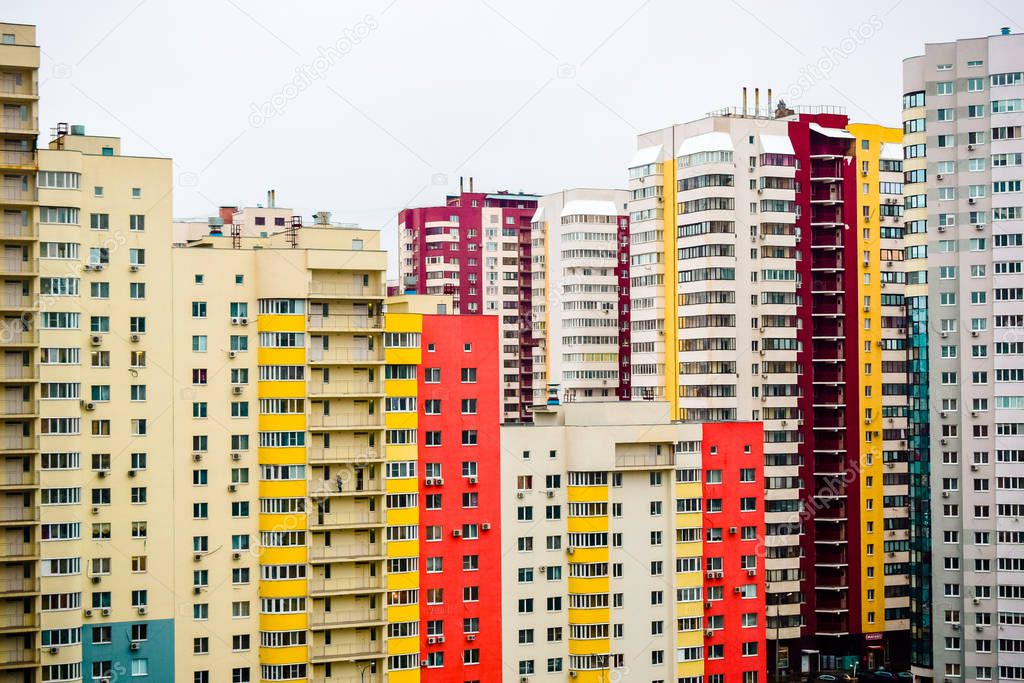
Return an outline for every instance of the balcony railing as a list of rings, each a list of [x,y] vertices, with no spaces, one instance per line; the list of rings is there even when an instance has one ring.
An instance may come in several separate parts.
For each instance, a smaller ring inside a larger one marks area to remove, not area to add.
[[[0,557],[7,557],[5,558],[16,557],[31,556],[35,554],[35,550],[33,544],[22,542],[0,542]]]
[[[15,613],[13,614],[8,613],[6,614],[0,614],[0,629],[34,628],[37,624],[34,614]]]
[[[37,513],[35,507],[13,506],[4,506],[0,508],[0,524],[14,522],[32,522],[38,519]]]
[[[310,624],[312,628],[327,626],[343,626],[368,622],[384,621],[384,609],[379,606],[375,608],[323,611],[315,610],[311,615]]]
[[[310,295],[313,297],[321,296],[328,297],[356,297],[379,298],[384,296],[384,288],[372,285],[366,286],[357,286],[353,284],[322,282],[313,281],[310,287]]]
[[[10,364],[6,364],[3,368],[0,378],[7,380],[30,380],[38,378],[37,368],[34,366]]]
[[[309,589],[314,592],[369,592],[377,590],[381,590],[385,587],[382,576],[365,575],[361,576],[330,578],[314,577],[309,580]]]
[[[9,667],[13,665],[29,665],[38,663],[38,650],[34,649],[28,650],[21,648],[6,648],[0,650],[0,665]]]
[[[23,577],[7,578],[0,579],[0,596],[10,594],[34,592],[38,590],[38,584],[37,580]]]
[[[314,480],[309,483],[308,490],[310,496],[345,496],[376,495],[384,493],[384,486],[383,481],[368,480],[360,482],[344,481],[340,483],[335,480]]]
[[[367,641],[338,644],[314,644],[310,646],[310,654],[312,659],[326,659],[361,656],[383,656],[387,653],[386,640],[380,639],[374,641]],[[332,683],[339,680],[344,680],[336,677],[331,677]],[[355,681],[359,681],[358,677],[353,679]]]
[[[383,683],[382,674],[365,671],[357,673],[333,673],[338,669],[335,666],[330,677],[311,676],[309,679],[310,683]]]
[[[35,403],[31,401],[17,400],[0,400],[0,417],[6,417],[28,415],[34,414],[37,410]]]
[[[19,486],[34,486],[37,482],[37,478],[35,473],[30,471],[28,472],[21,470],[4,470],[0,472],[0,486],[4,487]]]
[[[35,157],[34,152],[23,150],[0,150],[0,165],[7,166],[33,166],[35,163]]]
[[[383,316],[371,315],[339,314],[331,314],[326,316],[319,314],[311,314],[308,320],[308,329],[313,330],[371,330],[383,328]]]
[[[31,274],[35,272],[35,267],[32,262],[20,259],[15,259],[5,258],[0,260],[0,272],[7,273],[18,273]]]
[[[310,558],[314,560],[325,560],[344,561],[351,558],[378,557],[384,555],[384,545],[380,543],[370,543],[355,543],[335,545],[315,545],[310,548],[309,553]]]
[[[35,201],[37,197],[36,191],[32,188],[28,188],[8,186],[0,187],[0,200],[24,202],[22,201]]]
[[[24,225],[19,221],[5,221],[0,227],[0,237],[11,238],[31,238],[36,236],[34,227],[30,225]]]
[[[351,380],[353,381],[337,381],[325,383],[318,383],[311,381],[308,385],[310,395],[362,396],[372,394],[384,393],[384,385],[382,381],[378,382],[360,381]]]
[[[5,130],[24,131],[30,131],[35,129],[36,123],[30,119],[23,120],[20,116],[3,116],[0,120],[0,128]]]
[[[384,354],[383,349],[331,349],[326,351],[321,348],[312,348],[307,352],[311,363],[349,363],[384,362]]]
[[[352,463],[369,462],[378,462],[384,458],[382,452],[368,446],[344,446],[332,447],[314,446],[309,448],[309,461],[314,462],[348,462]]]
[[[0,294],[0,308],[32,308],[38,305],[35,297],[24,295],[20,293],[5,293]]]
[[[309,417],[309,427],[313,429],[322,428],[356,428],[364,427],[384,428],[384,414],[341,413],[343,414],[313,415]]]
[[[38,441],[37,437],[13,436],[0,437],[0,452],[23,451],[27,451],[38,450]]]
[[[626,468],[637,467],[641,468],[654,467],[669,467],[674,465],[674,454],[670,452],[664,452],[660,454],[615,454],[615,466],[621,468]]]
[[[338,527],[342,526],[355,527],[360,527],[372,525],[382,525],[386,523],[384,510],[355,509],[357,510],[344,510],[325,513],[322,517],[318,515],[310,519],[309,524],[311,528],[322,527]]]

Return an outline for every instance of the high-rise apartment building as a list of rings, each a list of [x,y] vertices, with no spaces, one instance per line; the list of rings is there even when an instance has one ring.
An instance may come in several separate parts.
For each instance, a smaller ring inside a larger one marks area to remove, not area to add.
[[[388,299],[388,330],[401,327],[412,347],[388,352],[414,356],[401,363],[390,359],[386,371],[389,385],[416,388],[414,402],[388,390],[388,420],[417,420],[418,470],[406,484],[418,491],[419,539],[418,556],[396,559],[388,572],[415,571],[418,563],[419,589],[421,681],[480,681],[501,679],[502,612],[499,451],[500,406],[497,316],[444,315],[451,297],[415,296]],[[402,468],[406,463],[389,463],[390,468]]]
[[[905,655],[907,550],[905,535],[907,502],[906,447],[906,322],[903,315],[902,224],[899,131],[875,126],[848,127],[846,115],[834,108],[787,109],[781,103],[775,110],[727,109],[700,120],[641,135],[630,169],[631,351],[633,398],[665,397],[673,419],[699,422],[745,420],[764,421],[768,630],[772,675],[846,666],[861,655],[865,666],[898,665]]]
[[[0,667],[0,679],[21,680],[33,676],[40,662],[39,610],[40,542],[39,509],[39,446],[38,329],[35,318],[40,314],[38,268],[39,250],[36,141],[38,130],[38,83],[39,51],[33,26],[0,23],[0,167],[5,181],[0,196],[0,241],[3,253],[0,269],[5,287],[0,304],[3,320],[0,336],[4,357],[4,400],[0,417],[2,464],[0,479]]]
[[[532,329],[531,220],[537,208],[537,195],[504,192],[474,193],[471,179],[468,192],[448,196],[443,206],[404,209],[399,215],[399,292],[453,296],[455,313],[497,315],[500,320],[499,328],[502,377],[502,420],[509,423],[528,422],[534,391],[533,380],[534,366]]]
[[[546,403],[549,389],[558,392],[564,401],[605,401],[617,397],[626,401],[630,398],[629,259],[629,219],[626,213],[627,191],[621,190],[579,188],[542,196],[532,222],[533,341],[533,399],[536,404]]]
[[[605,402],[575,403],[535,408],[535,424],[502,427],[502,520],[506,551],[503,557],[504,680],[578,681],[656,681],[761,680],[765,669],[765,568],[761,556],[764,529],[763,434],[759,423],[698,424],[669,421],[669,406],[663,402]]]
[[[1024,618],[1020,519],[1022,515],[1024,409],[1021,329],[1024,325],[1021,280],[1022,231],[1021,172],[1023,151],[1021,105],[1024,89],[1024,36],[1005,29],[999,35],[926,45],[923,55],[904,60],[904,106],[908,295],[914,335],[912,427],[916,450],[910,473],[914,504],[912,519],[912,592],[913,666],[920,680],[1010,680],[1024,678]]]

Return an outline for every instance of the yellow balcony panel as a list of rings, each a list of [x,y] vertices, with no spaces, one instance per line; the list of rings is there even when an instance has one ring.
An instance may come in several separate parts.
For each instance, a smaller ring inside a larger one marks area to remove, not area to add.
[[[416,413],[385,413],[385,428],[390,429],[417,429],[418,422]]]
[[[0,671],[12,670],[38,665],[39,661],[39,650],[34,648],[32,649],[25,649],[21,647],[4,647],[0,649]],[[8,680],[18,680],[17,678],[13,678]]]
[[[261,664],[271,664],[276,665],[280,664],[301,663],[305,663],[307,655],[307,646],[298,646],[296,647],[272,648],[259,648],[259,660]]]
[[[382,593],[387,589],[384,577],[379,574],[375,576],[365,572],[360,574],[329,578],[319,577],[310,577],[309,582],[309,594],[315,596]]]
[[[365,284],[354,282],[345,282],[343,278],[319,278],[315,273],[309,288],[309,299],[349,299],[362,300],[383,299],[386,295],[385,288],[378,283]]]
[[[570,639],[568,642],[568,651],[570,655],[579,655],[602,654],[610,652],[610,643],[609,639],[596,639],[578,640]]]
[[[568,517],[566,521],[567,527],[568,533],[607,532],[609,529],[609,521],[608,517]]]
[[[388,556],[392,558],[397,557],[413,557],[419,554],[419,540],[402,540],[400,541],[388,541],[387,546]]]
[[[388,364],[405,365],[421,365],[423,362],[423,357],[420,349],[404,348],[389,348],[385,350],[385,359]]]
[[[374,607],[367,606],[356,609],[341,609],[328,611],[321,609],[314,609],[310,614],[309,629],[320,630],[334,628],[359,628],[386,624],[384,609],[378,602],[378,606]]]
[[[610,612],[609,608],[584,609],[574,609],[570,608],[568,614],[568,624],[598,624],[610,622]]]
[[[388,641],[383,638],[373,640],[363,637],[350,642],[326,644],[312,644],[309,648],[309,654],[312,662],[316,663],[334,661],[346,661],[363,660],[373,658],[381,658],[389,653]]]
[[[385,546],[383,542],[379,541],[372,543],[368,541],[363,542],[335,544],[330,546],[314,545],[309,550],[309,561],[313,563],[336,562],[363,562],[371,560],[385,560]]]
[[[306,319],[304,315],[291,315],[261,314],[257,316],[256,323],[258,332],[304,332]]]
[[[259,398],[305,398],[306,394],[306,386],[305,382],[297,381],[259,381],[257,384],[257,394]]]
[[[573,594],[594,593],[608,593],[610,590],[610,581],[609,577],[589,578],[570,577],[568,580],[568,592]]]
[[[5,363],[0,370],[0,383],[31,383],[37,381],[39,377],[38,367],[34,365],[28,365],[17,363]],[[3,336],[0,336],[1,341]]]
[[[306,353],[304,348],[259,348],[257,351],[257,360],[259,365],[305,365]]]
[[[416,444],[403,444],[401,445],[386,445],[386,460],[391,461],[401,461],[416,460],[418,455],[418,449]]]
[[[304,448],[266,448],[259,450],[258,460],[259,464],[276,465],[290,465],[288,464],[301,465],[306,464]]]
[[[404,638],[388,638],[388,655],[394,655],[416,653],[419,651],[420,643],[419,637],[408,637]],[[389,608],[389,621],[394,624],[397,621],[391,617]],[[418,620],[418,616],[414,619],[409,620]]]
[[[27,596],[40,592],[39,583],[39,578],[32,578],[19,577],[15,578],[6,578],[0,579],[0,598],[14,598]]]
[[[33,295],[24,295],[19,292],[12,292],[0,294],[0,311],[7,313],[22,313],[37,310],[39,306],[39,298]],[[0,233],[0,238],[2,238],[2,233]]]
[[[276,581],[260,581],[259,586],[259,597],[303,597],[307,595],[307,583],[305,579],[300,580]]]
[[[389,396],[416,396],[418,392],[417,380],[388,379],[384,381],[385,389],[385,393]]]
[[[577,502],[607,502],[609,493],[608,487],[604,486],[583,487],[577,486],[572,486],[567,488],[567,498],[570,503]]]
[[[266,631],[303,630],[307,629],[309,625],[308,616],[306,613],[298,613],[294,614],[259,614],[259,629]]]
[[[420,586],[418,573],[414,572],[405,572],[396,574],[389,574],[387,577],[387,590],[404,590],[415,589]],[[396,616],[391,613],[393,610],[389,611],[390,621],[401,621]],[[410,555],[403,555],[407,557]]]
[[[259,415],[257,421],[257,426],[260,431],[305,431],[305,414],[292,414],[290,415]]]
[[[39,450],[39,442],[38,437],[32,436],[12,436],[0,436],[0,453],[6,454],[25,453]]]
[[[385,479],[386,489],[388,493],[417,493],[419,490],[419,479],[407,478],[405,479]],[[398,512],[402,510],[395,510],[392,512]]]
[[[609,556],[608,548],[574,548],[569,556],[569,560],[576,563],[608,562]]]
[[[330,677],[319,675],[314,672],[309,678],[309,683],[384,683],[384,673],[375,673],[366,668],[365,664],[352,663],[352,670],[342,670],[342,665],[336,664],[331,668],[332,673]],[[419,683],[419,669],[388,672],[387,683]],[[405,677],[406,673],[415,677]],[[384,669],[380,665],[377,670]]]
[[[306,481],[302,480],[291,480],[289,481],[261,481],[258,485],[259,497],[264,498],[299,497],[306,497]]]
[[[308,551],[306,547],[298,546],[300,547],[279,548],[273,547],[263,547],[259,549],[259,559],[261,564],[301,564],[306,562]]]
[[[387,608],[387,616],[389,623],[399,623],[417,621],[421,618],[418,604],[412,604],[410,605],[396,605]],[[413,637],[400,639],[400,640],[414,643],[418,646],[419,640],[418,636]]]

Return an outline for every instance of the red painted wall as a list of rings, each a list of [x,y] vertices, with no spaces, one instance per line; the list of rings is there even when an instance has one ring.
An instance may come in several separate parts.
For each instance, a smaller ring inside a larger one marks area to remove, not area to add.
[[[420,455],[420,516],[421,652],[444,651],[444,668],[422,668],[422,681],[501,681],[501,556],[499,476],[500,439],[500,387],[497,320],[496,316],[424,315],[422,339],[423,367],[441,367],[441,383],[425,383],[422,371],[418,381],[418,408]],[[441,462],[443,484],[425,486],[425,476],[426,462]],[[452,532],[466,524],[484,525],[490,523],[490,530],[480,529],[477,540],[453,537]],[[442,620],[444,624],[444,643],[428,644],[427,621]],[[479,632],[472,641],[464,634],[463,619],[479,618]],[[425,603],[430,588],[444,589],[444,605],[429,606]],[[477,484],[462,476],[463,461],[477,462]],[[463,651],[470,648],[480,649],[479,664],[463,665]],[[443,557],[443,573],[427,573],[427,557]],[[427,543],[425,526],[442,526],[441,541]],[[477,414],[462,415],[461,399],[477,399]],[[476,446],[462,446],[462,430],[476,430],[478,442]],[[425,447],[427,431],[441,431],[441,447]],[[479,559],[479,570],[463,571],[463,556],[476,555]],[[476,383],[461,383],[461,368],[477,368]],[[479,601],[463,602],[463,588],[476,586],[479,591]],[[426,510],[426,496],[441,494],[441,510]],[[440,399],[440,415],[425,415],[426,400]],[[471,492],[478,495],[477,508],[463,508],[462,495]]]
[[[722,542],[704,543],[704,590],[707,597],[709,588],[722,586],[723,599],[711,601],[711,607],[705,610],[705,629],[708,625],[708,615],[723,615],[724,628],[705,638],[705,678],[715,674],[724,674],[725,681],[740,681],[743,672],[756,671],[761,681],[766,670],[765,633],[765,582],[763,548],[765,527],[764,520],[764,435],[762,422],[704,423],[702,439],[702,474],[704,499],[722,499],[722,512],[703,512],[704,529],[722,528]],[[722,557],[722,576],[708,577],[707,558]],[[752,577],[740,566],[743,555],[754,555],[757,564]],[[707,659],[708,646],[724,644],[724,659]],[[746,584],[756,585],[756,598],[745,598],[734,589]],[[757,656],[742,656],[742,645],[745,641],[758,643]],[[742,616],[746,613],[757,614],[757,626],[742,627]],[[708,470],[722,471],[721,483],[708,484]],[[751,511],[740,512],[742,498],[755,499],[755,508]],[[755,536],[744,541],[742,530],[744,526],[757,528]],[[753,480],[745,482],[741,481],[741,469],[753,469]]]

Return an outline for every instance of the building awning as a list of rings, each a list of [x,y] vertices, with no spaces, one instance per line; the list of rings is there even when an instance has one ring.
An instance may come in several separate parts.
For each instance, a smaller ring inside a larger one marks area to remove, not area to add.
[[[543,221],[544,217],[544,207],[538,207],[535,213],[531,219],[531,223],[537,223]]]
[[[796,155],[791,141],[788,136],[772,135],[761,135],[759,138],[760,145],[763,153],[789,155]]]
[[[893,160],[903,160],[903,146],[898,143],[882,143],[880,154],[880,159]]]
[[[614,201],[592,200],[573,200],[566,203],[561,212],[560,217],[572,215],[586,215],[617,216],[620,214]]]
[[[659,162],[662,150],[662,145],[642,148],[638,149],[630,163],[628,168],[633,168],[650,165]]]
[[[812,122],[809,125],[810,130],[831,138],[850,139],[855,139],[855,136],[844,130],[824,127]]]
[[[677,156],[680,157],[688,156],[696,153],[714,151],[733,151],[734,148],[731,137],[726,133],[722,132],[711,132],[691,137],[684,140],[677,151]]]

